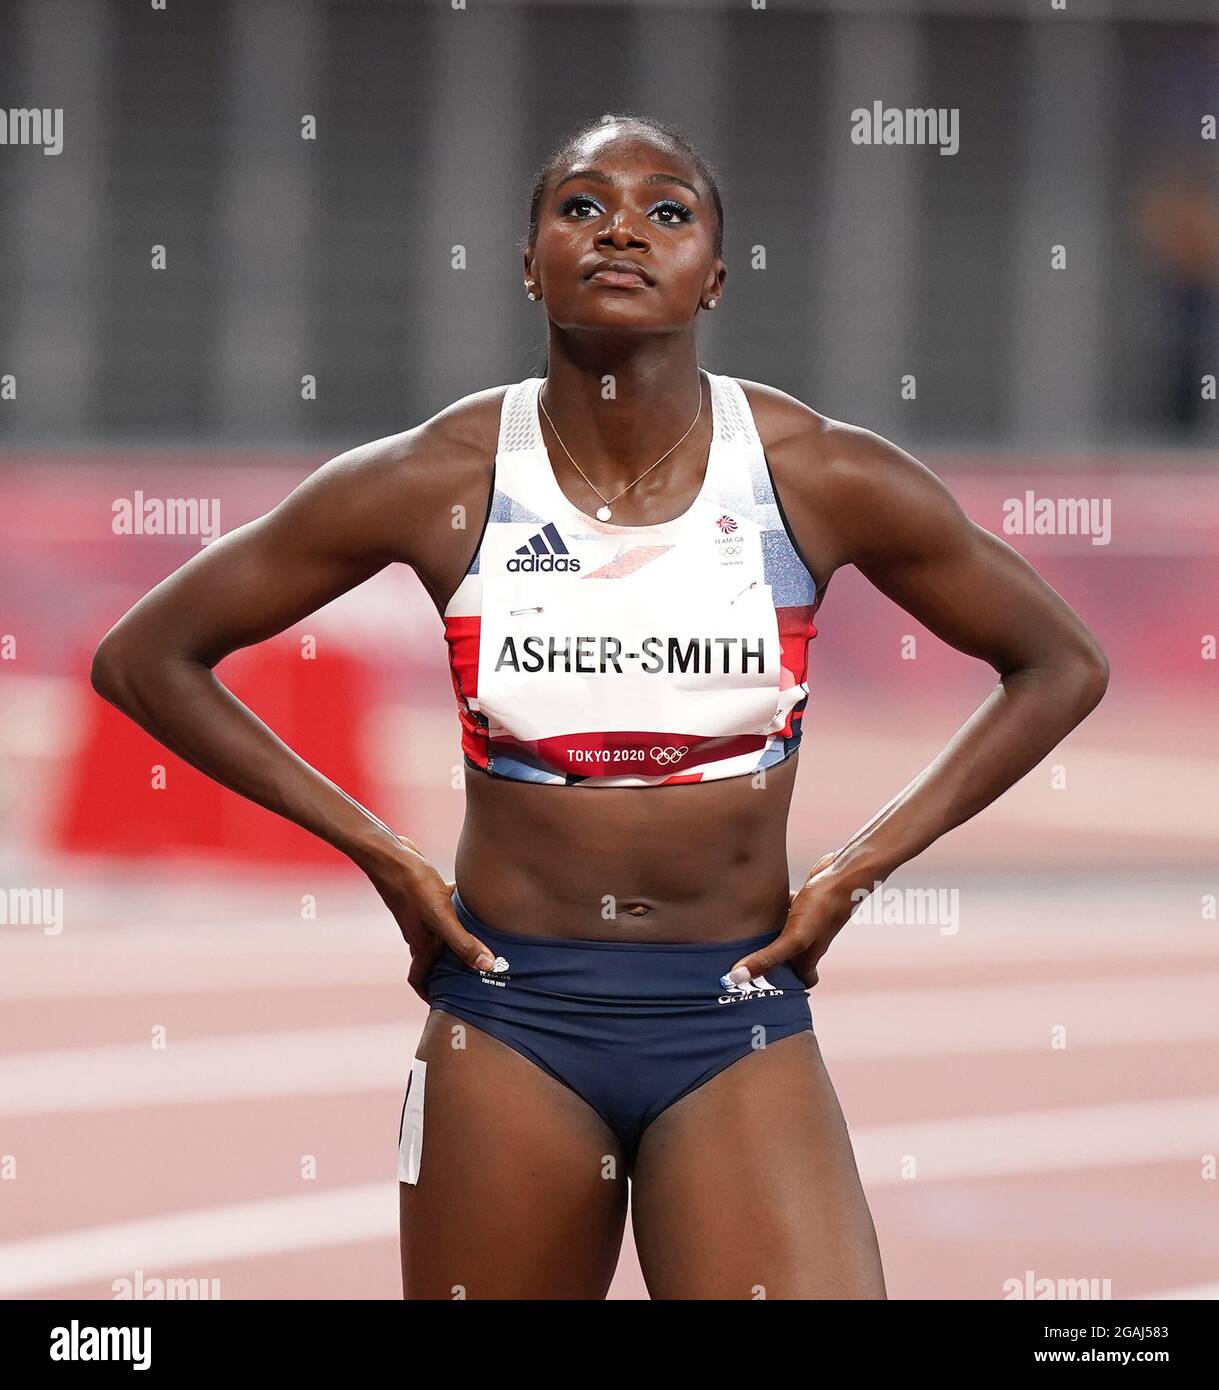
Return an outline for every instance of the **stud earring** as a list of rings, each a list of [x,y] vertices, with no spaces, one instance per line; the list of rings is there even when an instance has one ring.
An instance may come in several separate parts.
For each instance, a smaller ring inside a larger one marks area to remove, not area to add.
[[[718,301],[716,299],[712,299],[707,302],[706,309],[712,310],[715,308]]]
[[[527,296],[530,301],[535,301],[538,299],[538,295],[534,291],[532,287],[528,287]]]

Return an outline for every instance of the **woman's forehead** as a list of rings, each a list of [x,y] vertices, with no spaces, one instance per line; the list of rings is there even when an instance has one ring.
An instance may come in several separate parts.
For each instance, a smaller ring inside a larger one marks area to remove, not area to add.
[[[567,166],[573,167],[596,160],[604,162],[620,158],[646,158],[672,166],[675,171],[688,172],[694,166],[687,155],[667,139],[646,129],[622,124],[607,124],[604,128],[589,132],[576,143]]]

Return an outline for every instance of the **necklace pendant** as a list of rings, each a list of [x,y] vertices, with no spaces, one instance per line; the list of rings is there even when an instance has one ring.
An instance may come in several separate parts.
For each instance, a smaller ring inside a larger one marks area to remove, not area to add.
[[[595,513],[596,517],[603,521],[609,521],[612,515],[611,508],[607,505],[602,505]]]

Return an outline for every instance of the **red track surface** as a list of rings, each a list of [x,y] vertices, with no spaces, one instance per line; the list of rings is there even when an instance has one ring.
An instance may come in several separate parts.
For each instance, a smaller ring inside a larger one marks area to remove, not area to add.
[[[1014,790],[889,882],[957,892],[957,926],[849,924],[826,959],[812,1001],[820,1042],[849,1121],[894,1297],[1003,1298],[1008,1280],[1108,1280],[1112,1298],[1155,1296],[1188,1289],[1219,1297],[1219,1007],[1219,930],[1204,906],[1215,887],[1219,744],[1213,712],[1216,663],[1200,656],[1213,615],[1216,487],[1209,479],[1104,479],[1088,490],[1114,493],[1113,548],[1031,537],[1020,543],[1097,628],[1115,678],[1101,710]],[[181,541],[151,546],[106,534],[107,490],[121,494],[145,481],[138,461],[120,477],[99,470],[68,491],[42,471],[0,476],[0,510],[8,520],[0,577],[20,577],[8,623],[20,656],[0,678],[1,886],[63,889],[64,930],[0,925],[0,1297],[114,1297],[114,1281],[155,1276],[218,1280],[221,1298],[397,1297],[396,1144],[402,1092],[424,1009],[405,985],[406,954],[378,897],[354,874],[320,865],[270,872],[181,858],[130,863],[51,856],[49,831],[61,806],[88,692],[79,663],[110,620],[187,553]],[[993,684],[989,673],[922,636],[915,662],[897,655],[910,620],[844,574],[819,615],[805,740],[788,842],[794,876],[856,829],[932,757]],[[459,741],[438,621],[410,575],[387,572],[309,624],[327,641],[340,632],[380,660],[381,690],[363,739],[380,783],[372,807],[450,870],[463,799],[450,781]],[[228,529],[283,496],[286,475],[234,474],[214,471]],[[996,499],[1033,483],[958,479],[971,514],[997,530]],[[646,1296],[628,1237],[611,1296]],[[302,896],[317,898],[317,920],[302,919]]]
[[[345,880],[321,885],[321,921],[299,922],[299,882],[283,878],[258,892],[185,881],[135,899],[112,885],[74,886],[62,935],[10,931],[3,941],[2,1151],[16,1157],[16,1180],[1,1183],[0,1295],[112,1297],[113,1280],[155,1276],[217,1280],[222,1298],[397,1297],[395,1162],[401,1090],[425,1011],[401,982],[404,952],[373,893]],[[1109,1279],[1113,1298],[1219,1284],[1219,1207],[1202,1165],[1219,1132],[1216,994],[1219,952],[1213,925],[1172,911],[1173,883],[1134,875],[1120,889],[1096,881],[962,879],[958,933],[927,926],[850,926],[834,947],[812,1000],[820,1039],[846,1113],[875,1216],[893,1297],[1001,1298],[1007,1279]],[[629,1239],[611,1296],[646,1297]],[[300,1176],[311,1154],[317,1179]]]

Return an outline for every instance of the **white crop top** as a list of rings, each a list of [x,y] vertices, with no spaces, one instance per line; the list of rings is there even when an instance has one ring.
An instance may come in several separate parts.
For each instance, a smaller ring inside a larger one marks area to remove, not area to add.
[[[529,378],[506,389],[487,515],[473,560],[443,614],[467,762],[497,777],[573,786],[653,786],[745,775],[782,761],[797,751],[807,696],[807,657],[817,588],[787,528],[745,392],[732,377],[708,373],[714,428],[704,481],[693,503],[681,516],[654,526],[623,526],[586,515],[567,499],[555,478],[541,432],[537,401],[545,378]]]

